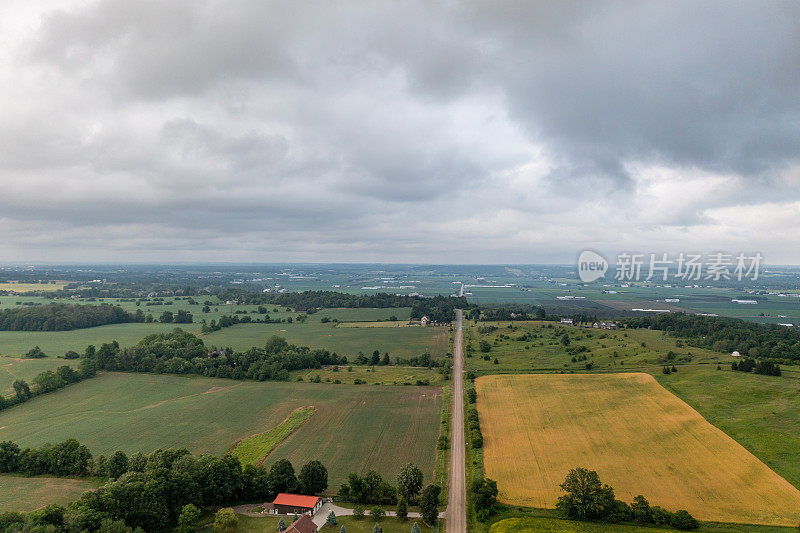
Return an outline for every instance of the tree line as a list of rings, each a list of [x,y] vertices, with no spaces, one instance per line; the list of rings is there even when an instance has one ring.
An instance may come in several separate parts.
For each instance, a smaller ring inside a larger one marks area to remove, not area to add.
[[[800,361],[800,332],[794,328],[773,324],[764,324],[724,317],[713,317],[680,313],[664,313],[657,316],[627,318],[621,321],[626,327],[641,328],[648,328],[665,331],[675,336],[688,339],[688,345],[728,353],[735,351],[752,358],[769,358],[781,361]]]
[[[221,457],[209,455],[194,456],[184,449],[156,450],[148,456],[140,453],[129,457],[119,450],[108,461],[102,456],[95,459],[86,447],[71,439],[62,443],[37,450],[22,450],[13,442],[0,442],[0,472],[17,472],[30,475],[44,473],[59,476],[82,476],[95,475],[107,477],[109,481],[98,489],[84,493],[78,500],[65,506],[49,505],[45,514],[38,510],[29,514],[14,512],[0,514],[0,531],[31,531],[34,526],[49,526],[48,531],[124,531],[128,528],[140,528],[146,531],[154,531],[185,522],[180,518],[187,513],[199,518],[192,510],[232,505],[249,501],[265,501],[273,498],[280,492],[296,492],[313,495],[327,490],[327,469],[318,461],[308,461],[297,475],[290,461],[282,459],[268,467],[247,465],[243,467],[235,457],[227,455]],[[39,457],[36,462],[41,468],[30,466],[33,455]],[[116,524],[116,529],[108,529],[108,524]]]

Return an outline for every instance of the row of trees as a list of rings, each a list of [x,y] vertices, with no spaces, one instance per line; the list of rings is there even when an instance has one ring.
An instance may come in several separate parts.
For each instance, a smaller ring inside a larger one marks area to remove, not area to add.
[[[601,482],[597,472],[582,468],[570,470],[560,487],[567,493],[559,498],[556,506],[558,510],[568,518],[576,520],[599,520],[611,523],[634,522],[644,524],[669,525],[680,530],[698,529],[699,524],[686,510],[680,510],[673,513],[657,506],[651,506],[644,496],[636,496],[631,504],[615,498],[614,488]]]
[[[187,521],[186,516],[200,517],[199,509],[232,505],[247,501],[266,501],[280,492],[320,493],[327,488],[327,469],[318,461],[312,461],[303,466],[297,477],[290,461],[280,459],[270,467],[248,465],[243,468],[236,457],[228,455],[220,457],[205,455],[195,457],[186,450],[157,450],[148,456],[137,454],[129,458],[122,452],[117,452],[108,460],[94,460],[86,447],[71,439],[60,444],[35,451],[43,468],[37,471],[24,469],[30,450],[20,451],[16,443],[0,442],[0,471],[64,476],[109,475],[110,481],[96,490],[84,493],[80,498],[66,507],[48,506],[50,517],[43,522],[56,528],[50,531],[124,531],[126,526],[151,531],[160,530]],[[31,517],[20,513],[0,514],[0,531],[22,531],[31,524]],[[116,521],[118,529],[108,529],[103,526]]]
[[[23,403],[35,396],[57,390],[66,386],[94,376],[97,370],[95,363],[90,360],[82,360],[76,370],[67,365],[60,366],[54,371],[50,370],[39,373],[33,379],[33,387],[24,380],[20,379],[15,380],[12,385],[15,393],[11,396],[7,397],[0,394],[0,410]]]
[[[723,317],[714,317],[676,313],[665,313],[654,316],[627,318],[622,321],[627,327],[648,328],[665,331],[673,335],[688,339],[688,343],[694,346],[727,353],[735,351],[752,358],[769,358],[785,361],[800,361],[800,333],[797,329],[774,324],[764,324]]]

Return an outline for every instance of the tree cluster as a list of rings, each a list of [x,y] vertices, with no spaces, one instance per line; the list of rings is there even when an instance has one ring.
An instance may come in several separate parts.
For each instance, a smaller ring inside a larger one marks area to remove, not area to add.
[[[117,306],[107,305],[77,305],[57,303],[52,304],[20,308],[11,308],[0,310],[0,330],[7,331],[62,331],[92,327],[110,324],[133,322],[144,322],[144,315],[140,312],[133,314],[129,313]]]
[[[121,349],[116,342],[104,344],[94,353],[85,356],[94,361],[101,370],[182,374],[195,374],[213,377],[263,381],[287,381],[291,370],[320,368],[324,365],[347,364],[347,359],[327,350],[314,350],[289,344],[282,337],[274,336],[269,339],[264,347],[253,347],[244,352],[235,352],[231,350],[209,350],[200,338],[179,328],[169,333],[149,335],[133,346]]]
[[[687,511],[682,510],[672,513],[660,507],[655,506],[651,507],[644,496],[639,495],[629,504],[615,498],[614,488],[601,482],[597,472],[582,468],[575,468],[568,473],[564,482],[559,486],[567,493],[559,498],[556,506],[559,511],[568,518],[576,520],[591,521],[598,520],[611,523],[617,523],[634,521],[643,524],[668,525],[680,530],[698,529],[699,524]]]
[[[229,455],[218,457],[209,455],[193,456],[186,450],[157,450],[148,456],[137,454],[129,458],[122,452],[117,452],[107,461],[102,456],[94,460],[89,450],[72,439],[56,445],[49,445],[37,450],[22,450],[13,442],[0,442],[0,472],[18,472],[28,475],[84,476],[91,475],[109,476],[110,481],[98,489],[84,493],[79,499],[65,507],[49,506],[56,517],[44,523],[56,527],[51,531],[125,531],[126,527],[141,528],[146,531],[157,531],[176,524],[193,523],[199,516],[198,509],[226,506],[248,501],[272,499],[279,492],[319,493],[327,489],[327,469],[318,461],[312,461],[303,466],[299,476],[295,476],[294,468],[288,460],[279,460],[270,467],[247,465],[243,469],[237,458]],[[0,515],[0,531],[22,531],[24,525],[32,523],[30,517],[20,513]],[[109,530],[102,524],[116,522],[119,529]]]
[[[731,365],[732,370],[736,371],[747,372],[770,376],[781,376],[781,370],[778,364],[771,361],[762,359],[756,360],[749,358],[745,358],[738,362],[734,361]]]

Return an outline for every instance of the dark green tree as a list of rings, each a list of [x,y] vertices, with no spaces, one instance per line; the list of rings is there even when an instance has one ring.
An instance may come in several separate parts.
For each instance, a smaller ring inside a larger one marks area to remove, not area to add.
[[[441,491],[441,487],[437,485],[429,485],[422,491],[420,499],[420,510],[424,521],[430,526],[434,526],[438,518],[439,495]]]
[[[560,486],[567,494],[559,497],[556,508],[569,518],[581,520],[590,520],[602,518],[609,514],[612,510],[614,505],[614,491],[612,487],[602,484],[597,473],[583,468],[571,469],[565,480]]]

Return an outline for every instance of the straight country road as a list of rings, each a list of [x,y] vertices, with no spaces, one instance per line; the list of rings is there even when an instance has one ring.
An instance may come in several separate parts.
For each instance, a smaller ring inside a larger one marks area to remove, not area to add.
[[[445,514],[447,533],[466,533],[466,484],[465,461],[464,415],[463,404],[463,363],[462,310],[456,310],[457,318],[453,350],[453,383],[451,429],[451,441],[448,502]]]

